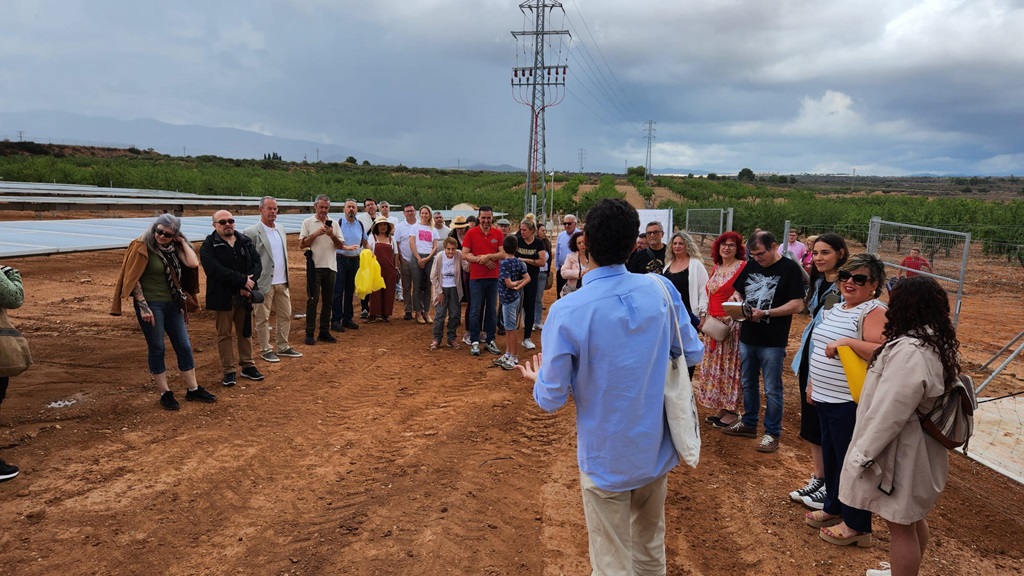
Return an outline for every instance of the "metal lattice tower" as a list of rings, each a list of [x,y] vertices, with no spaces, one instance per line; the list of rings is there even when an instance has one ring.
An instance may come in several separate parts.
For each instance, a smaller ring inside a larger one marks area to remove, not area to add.
[[[645,176],[644,180],[646,184],[651,181],[652,159],[652,149],[655,131],[654,127],[656,123],[652,120],[647,121],[647,149],[645,169]]]
[[[586,158],[586,149],[581,147],[578,151],[579,161],[579,173],[583,173],[584,169],[584,165]]]
[[[511,82],[514,97],[516,101],[531,108],[531,125],[526,184],[524,195],[524,214],[531,212],[531,197],[537,196],[537,189],[541,190],[541,206],[546,207],[546,182],[543,176],[546,172],[545,109],[561,102],[565,95],[565,84],[568,66],[561,52],[555,54],[558,64],[547,65],[546,52],[550,45],[548,39],[554,36],[570,36],[569,30],[547,30],[547,19],[556,8],[564,13],[561,3],[542,0],[528,0],[518,5],[525,16],[533,17],[534,30],[513,31],[512,36],[525,42],[524,56],[533,55],[530,65],[514,67]],[[546,221],[546,213],[541,215],[541,222]]]

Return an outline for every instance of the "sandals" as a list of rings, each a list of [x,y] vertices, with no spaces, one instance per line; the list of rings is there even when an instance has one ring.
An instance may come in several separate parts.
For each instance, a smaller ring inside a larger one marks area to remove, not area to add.
[[[431,351],[438,350],[440,346],[439,342],[437,341],[432,341],[429,348]]]
[[[460,343],[456,340],[448,340],[447,343],[447,347],[453,349],[453,350],[457,350],[461,349],[461,347]]]
[[[815,528],[820,528],[833,526],[842,522],[841,516],[837,515],[834,516],[821,510],[816,510],[805,514],[805,521],[808,526]]]
[[[862,548],[870,547],[872,544],[871,533],[867,532],[863,533],[859,532],[855,532],[851,535],[847,537],[842,537],[840,533],[826,526],[819,529],[819,537],[826,542],[840,546],[848,546],[854,544]]]

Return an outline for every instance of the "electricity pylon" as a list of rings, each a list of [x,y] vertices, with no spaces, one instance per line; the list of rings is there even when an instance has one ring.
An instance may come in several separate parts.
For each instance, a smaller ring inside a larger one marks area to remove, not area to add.
[[[564,100],[567,65],[559,51],[557,55],[558,64],[547,65],[546,52],[549,37],[561,35],[570,36],[569,30],[547,30],[547,20],[553,9],[564,10],[559,2],[540,0],[528,0],[518,5],[523,13],[532,15],[534,22],[534,30],[512,31],[514,37],[527,43],[523,52],[525,56],[532,51],[532,61],[530,65],[514,67],[511,83],[515,100],[531,108],[531,125],[526,184],[524,195],[524,214],[531,212],[531,199],[536,202],[537,189],[542,190],[541,206],[546,207],[546,182],[543,176],[546,172],[545,109]],[[546,209],[540,220],[546,221]]]
[[[651,179],[652,161],[652,148],[654,137],[655,130],[653,125],[657,124],[652,120],[647,121],[647,150],[644,183],[649,183]]]

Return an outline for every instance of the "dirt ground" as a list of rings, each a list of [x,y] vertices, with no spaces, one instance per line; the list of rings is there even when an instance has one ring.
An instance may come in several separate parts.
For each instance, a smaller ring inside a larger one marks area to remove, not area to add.
[[[216,405],[184,402],[184,386],[173,367],[169,379],[183,406],[179,412],[163,411],[146,366],[144,341],[133,316],[111,317],[108,312],[122,250],[4,261],[23,272],[27,304],[10,316],[29,338],[37,364],[12,382],[0,416],[0,457],[21,467],[21,476],[0,484],[0,574],[35,575],[72,574],[584,574],[590,571],[575,454],[575,426],[572,405],[551,416],[535,407],[529,385],[516,374],[492,368],[489,354],[473,359],[466,349],[429,352],[429,327],[400,320],[339,334],[339,343],[302,346],[302,321],[293,321],[292,340],[306,356],[273,364],[257,361],[267,380],[221,388],[212,314],[201,311],[189,326],[201,384],[219,396]],[[787,371],[783,443],[777,454],[757,454],[754,441],[727,437],[707,426],[700,467],[675,469],[670,475],[667,515],[669,574],[857,575],[888,557],[889,533],[877,518],[875,547],[841,549],[822,542],[803,522],[804,507],[790,502],[786,493],[804,483],[809,472],[808,445],[798,440],[796,382]],[[959,455],[952,454],[949,485],[929,519],[933,537],[922,574],[1024,574],[1024,487]],[[1024,313],[998,304],[1020,294],[1018,289],[985,290],[965,303],[961,332],[966,358],[979,365],[1024,325]],[[304,312],[303,262],[290,235],[293,311]],[[987,391],[993,395],[1024,388],[1019,364]],[[792,330],[796,335],[806,320],[801,316]]]

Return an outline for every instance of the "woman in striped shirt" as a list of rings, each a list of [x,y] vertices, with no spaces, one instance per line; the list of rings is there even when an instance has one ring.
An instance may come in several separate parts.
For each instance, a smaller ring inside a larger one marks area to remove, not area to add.
[[[871,544],[871,513],[844,505],[838,498],[840,473],[856,420],[856,406],[836,350],[838,346],[848,346],[862,358],[868,359],[884,340],[882,334],[885,322],[885,307],[877,299],[885,282],[884,264],[874,254],[859,254],[850,257],[839,271],[838,282],[844,301],[824,314],[821,323],[816,326],[812,335],[813,347],[809,368],[808,401],[816,405],[821,425],[822,445],[826,490],[823,510],[807,513],[805,522],[818,529],[820,538],[833,544],[867,546]]]

